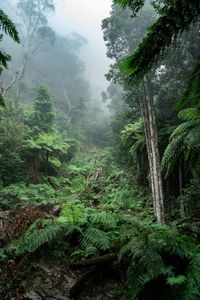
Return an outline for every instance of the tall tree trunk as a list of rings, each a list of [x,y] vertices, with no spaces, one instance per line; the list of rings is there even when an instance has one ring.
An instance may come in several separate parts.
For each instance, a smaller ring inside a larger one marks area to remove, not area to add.
[[[153,99],[152,87],[150,78],[148,77],[147,82],[143,82],[143,89],[144,95],[143,100],[140,101],[141,112],[144,120],[144,128],[147,151],[149,164],[150,174],[151,185],[153,201],[154,214],[158,223],[164,223],[164,200],[163,191],[162,178],[160,172],[160,160],[159,156],[158,143],[156,123],[155,111]]]

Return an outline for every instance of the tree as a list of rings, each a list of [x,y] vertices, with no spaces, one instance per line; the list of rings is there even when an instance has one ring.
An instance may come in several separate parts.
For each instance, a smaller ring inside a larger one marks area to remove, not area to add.
[[[45,175],[49,175],[49,168],[58,169],[61,165],[61,163],[59,159],[60,154],[66,154],[69,147],[69,145],[60,135],[44,133],[44,132],[39,134],[37,138],[28,140],[28,146],[27,148],[30,153],[32,163],[32,180],[30,180],[34,183],[38,183],[38,174],[40,169],[43,170],[43,171]]]
[[[50,96],[49,92],[47,88],[41,86],[38,91],[34,103],[33,102],[33,107],[31,111],[29,111],[30,115],[28,115],[27,121],[28,125],[32,128],[33,132],[37,135],[42,132],[48,133],[52,131],[52,127],[54,122],[55,117],[55,113],[53,109],[53,102]]]
[[[159,14],[158,20],[148,29],[148,33],[136,51],[130,56],[124,59],[121,63],[121,68],[123,72],[125,72],[128,81],[138,83],[149,73],[154,65],[166,54],[166,50],[177,37],[181,33],[188,28],[192,23],[197,22],[198,18],[200,15],[200,2],[195,0],[188,1],[186,0],[164,1],[156,0],[151,2],[155,5],[154,6]],[[127,5],[133,12],[135,14],[144,6],[145,0],[114,0],[114,2],[120,4],[124,9]]]
[[[24,153],[26,146],[27,130],[23,122],[23,113],[21,108],[15,108],[11,102],[7,100],[7,104],[5,108],[1,108],[0,111],[0,162],[1,166],[0,175],[0,181],[5,185],[17,182],[21,180],[19,179],[25,178],[25,158]]]
[[[13,77],[10,82],[6,87],[1,87],[2,93],[4,96],[8,90],[17,82],[16,102],[18,102],[21,91],[20,81],[23,79],[28,62],[32,56],[48,48],[49,46],[54,44],[55,34],[53,30],[48,26],[47,15],[48,14],[55,9],[52,0],[18,0],[17,7],[19,12],[19,16],[22,22],[22,33],[21,31],[22,39],[22,44],[21,42],[23,52],[22,55],[22,61],[21,65],[18,69],[17,72],[13,73]]]
[[[108,57],[115,58],[116,62],[115,65],[112,65],[109,74],[107,75],[108,79],[113,79],[119,82],[124,82],[124,87],[132,97],[131,102],[134,107],[133,101],[136,99],[135,103],[139,108],[144,121],[144,129],[149,165],[151,188],[152,190],[154,211],[156,219],[160,223],[164,221],[164,200],[162,184],[162,178],[160,172],[160,163],[158,146],[157,129],[154,105],[152,82],[150,77],[144,81],[141,87],[135,88],[126,84],[124,76],[119,71],[118,64],[122,57],[127,56],[132,51],[132,47],[136,48],[142,37],[146,31],[146,27],[153,21],[154,12],[148,7],[138,15],[138,19],[133,19],[133,21],[127,21],[130,16],[130,11],[119,12],[121,11],[113,4],[113,10],[110,18],[105,19],[102,24],[102,27],[104,31],[104,39],[106,40],[108,48]],[[122,23],[123,25],[123,31],[122,28]]]

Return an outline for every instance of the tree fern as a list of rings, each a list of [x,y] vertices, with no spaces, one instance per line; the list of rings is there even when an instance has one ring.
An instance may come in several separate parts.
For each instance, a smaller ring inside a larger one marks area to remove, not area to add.
[[[190,108],[180,111],[178,117],[186,121],[181,124],[174,130],[169,139],[169,143],[163,154],[161,165],[161,171],[167,165],[166,177],[172,172],[178,160],[181,159],[188,163],[189,161],[189,165],[195,166],[193,174],[196,176],[200,173],[199,163],[200,135],[200,128],[199,124],[200,118],[199,108]]]

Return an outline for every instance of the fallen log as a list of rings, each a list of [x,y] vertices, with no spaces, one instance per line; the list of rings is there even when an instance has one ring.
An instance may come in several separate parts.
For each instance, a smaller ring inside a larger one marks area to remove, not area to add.
[[[83,261],[73,262],[70,263],[70,267],[76,268],[88,266],[93,265],[101,264],[113,261],[117,259],[117,254],[115,253],[109,253],[111,254],[107,254],[99,257],[88,259]]]

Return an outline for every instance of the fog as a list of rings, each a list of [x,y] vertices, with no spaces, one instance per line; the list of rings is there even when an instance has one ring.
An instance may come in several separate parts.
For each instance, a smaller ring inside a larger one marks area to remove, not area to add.
[[[74,31],[80,34],[85,37],[88,41],[88,45],[84,46],[81,51],[81,56],[82,60],[86,63],[86,77],[89,81],[94,90],[104,89],[107,85],[106,78],[105,80],[104,74],[108,71],[109,61],[106,55],[106,49],[101,29],[101,23],[102,19],[108,17],[111,9],[112,0],[66,0],[64,1],[59,1],[56,5],[56,12],[49,19],[49,23],[55,31],[64,36],[69,33]]]
[[[99,98],[102,90],[105,90],[108,84],[104,76],[107,72],[109,67],[110,61],[106,56],[106,47],[103,38],[103,34],[101,30],[101,23],[104,18],[108,17],[111,9],[112,0],[59,0],[55,1],[55,12],[52,12],[48,17],[48,25],[58,34],[64,37],[70,35],[73,31],[87,39],[87,43],[80,50],[79,58],[85,63],[85,68],[84,77],[89,82],[91,91],[94,97]],[[17,9],[16,8],[17,0],[3,0],[2,7],[12,18],[16,18]],[[18,23],[18,18],[14,22]]]

